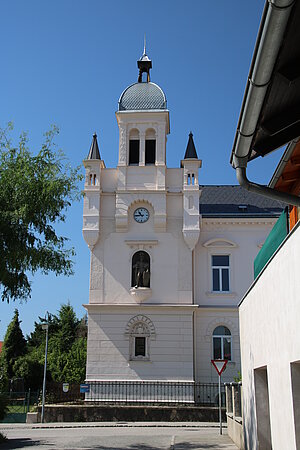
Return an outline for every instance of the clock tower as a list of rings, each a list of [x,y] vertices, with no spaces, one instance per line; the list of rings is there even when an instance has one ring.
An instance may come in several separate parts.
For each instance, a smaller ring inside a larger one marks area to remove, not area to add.
[[[200,236],[198,170],[202,163],[198,158],[191,133],[185,156],[179,168],[166,168],[166,143],[170,128],[166,97],[162,89],[150,80],[150,71],[152,64],[144,49],[143,55],[138,61],[138,81],[125,89],[120,97],[116,114],[119,131],[119,155],[117,168],[107,168],[101,158],[96,135],[94,135],[90,151],[84,163],[86,171],[85,188],[83,234],[91,253],[90,290],[89,303],[85,306],[88,312],[87,382],[92,381],[100,393],[104,382],[119,382],[162,381],[170,383],[170,390],[176,381],[194,382],[193,330],[194,326],[194,313],[198,306],[194,304],[193,250]],[[186,390],[186,396],[193,395]]]

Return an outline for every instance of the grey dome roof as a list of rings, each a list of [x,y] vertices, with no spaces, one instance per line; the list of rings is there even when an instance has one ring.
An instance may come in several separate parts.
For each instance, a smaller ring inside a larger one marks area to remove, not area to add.
[[[167,103],[166,98],[164,93],[160,87],[154,83],[150,82],[139,82],[133,84],[125,89],[121,95],[119,101],[119,111],[134,110],[167,110]]]

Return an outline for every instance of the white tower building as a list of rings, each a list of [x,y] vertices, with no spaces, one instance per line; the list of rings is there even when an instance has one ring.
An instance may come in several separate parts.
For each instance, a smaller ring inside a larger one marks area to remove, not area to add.
[[[186,382],[183,401],[194,401],[194,381],[217,381],[210,362],[213,357],[224,357],[230,360],[227,371],[229,381],[239,370],[238,318],[237,303],[251,281],[251,276],[239,274],[239,264],[251,266],[255,255],[274,221],[274,215],[266,204],[262,220],[262,207],[258,206],[256,196],[240,190],[238,186],[199,187],[198,171],[201,166],[191,132],[185,155],[180,168],[166,168],[166,143],[170,128],[166,97],[162,89],[150,81],[151,62],[145,51],[138,63],[139,73],[138,81],[125,89],[120,98],[116,115],[119,131],[119,159],[117,168],[106,168],[100,156],[96,134],[84,165],[86,171],[83,219],[83,235],[91,253],[89,303],[85,306],[88,312],[88,339],[86,380],[91,383],[92,388],[86,399],[95,399],[95,388],[99,399],[105,383],[120,385],[124,381],[135,383],[148,381],[154,383],[163,382],[169,385],[169,395],[177,389],[175,382]],[[255,205],[257,216],[247,206]],[[243,208],[237,208],[240,201]],[[119,389],[118,396],[123,397]]]

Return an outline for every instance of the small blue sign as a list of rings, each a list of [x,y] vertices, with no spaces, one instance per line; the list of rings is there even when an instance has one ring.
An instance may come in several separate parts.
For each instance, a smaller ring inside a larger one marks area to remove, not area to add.
[[[90,385],[88,384],[80,384],[80,393],[89,393],[90,391]]]

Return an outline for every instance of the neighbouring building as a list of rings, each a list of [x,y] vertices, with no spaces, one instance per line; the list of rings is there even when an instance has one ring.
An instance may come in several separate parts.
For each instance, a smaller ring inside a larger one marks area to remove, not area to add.
[[[170,132],[169,115],[165,93],[158,85],[150,81],[151,62],[145,51],[138,63],[139,71],[138,81],[125,89],[119,100],[116,116],[119,129],[119,159],[117,168],[107,168],[100,154],[97,137],[94,133],[90,150],[84,165],[86,172],[84,191],[83,235],[91,253],[89,303],[85,307],[88,312],[88,339],[86,381],[92,384],[91,390],[86,399],[101,399],[102,387],[110,383],[110,399],[124,400],[123,389],[149,381],[154,390],[155,383],[166,383],[172,396],[178,388],[178,382],[185,386],[181,393],[181,401],[195,401],[197,396],[193,388],[195,382],[217,382],[217,374],[211,363],[211,359],[227,359],[228,363],[222,379],[229,382],[240,370],[238,303],[253,279],[253,261],[268,234],[283,209],[280,203],[243,190],[240,186],[210,186],[201,184],[201,163],[196,150],[192,133],[190,133],[184,157],[177,168],[166,167],[167,136]],[[160,400],[165,400],[162,392]],[[141,397],[147,395],[141,391]]]
[[[281,216],[268,237],[256,260],[256,279],[243,297],[239,305],[242,374],[243,439],[236,439],[246,450],[295,450],[300,448],[300,283],[299,271],[300,249],[300,224],[299,220],[300,194],[300,123],[299,119],[300,93],[299,69],[300,65],[300,3],[287,0],[266,2],[251,67],[232,154],[232,161],[241,184],[251,191],[258,192],[270,198],[281,199],[288,205],[289,213]],[[288,143],[268,186],[261,186],[248,181],[246,175],[247,164],[254,158],[264,156]]]

